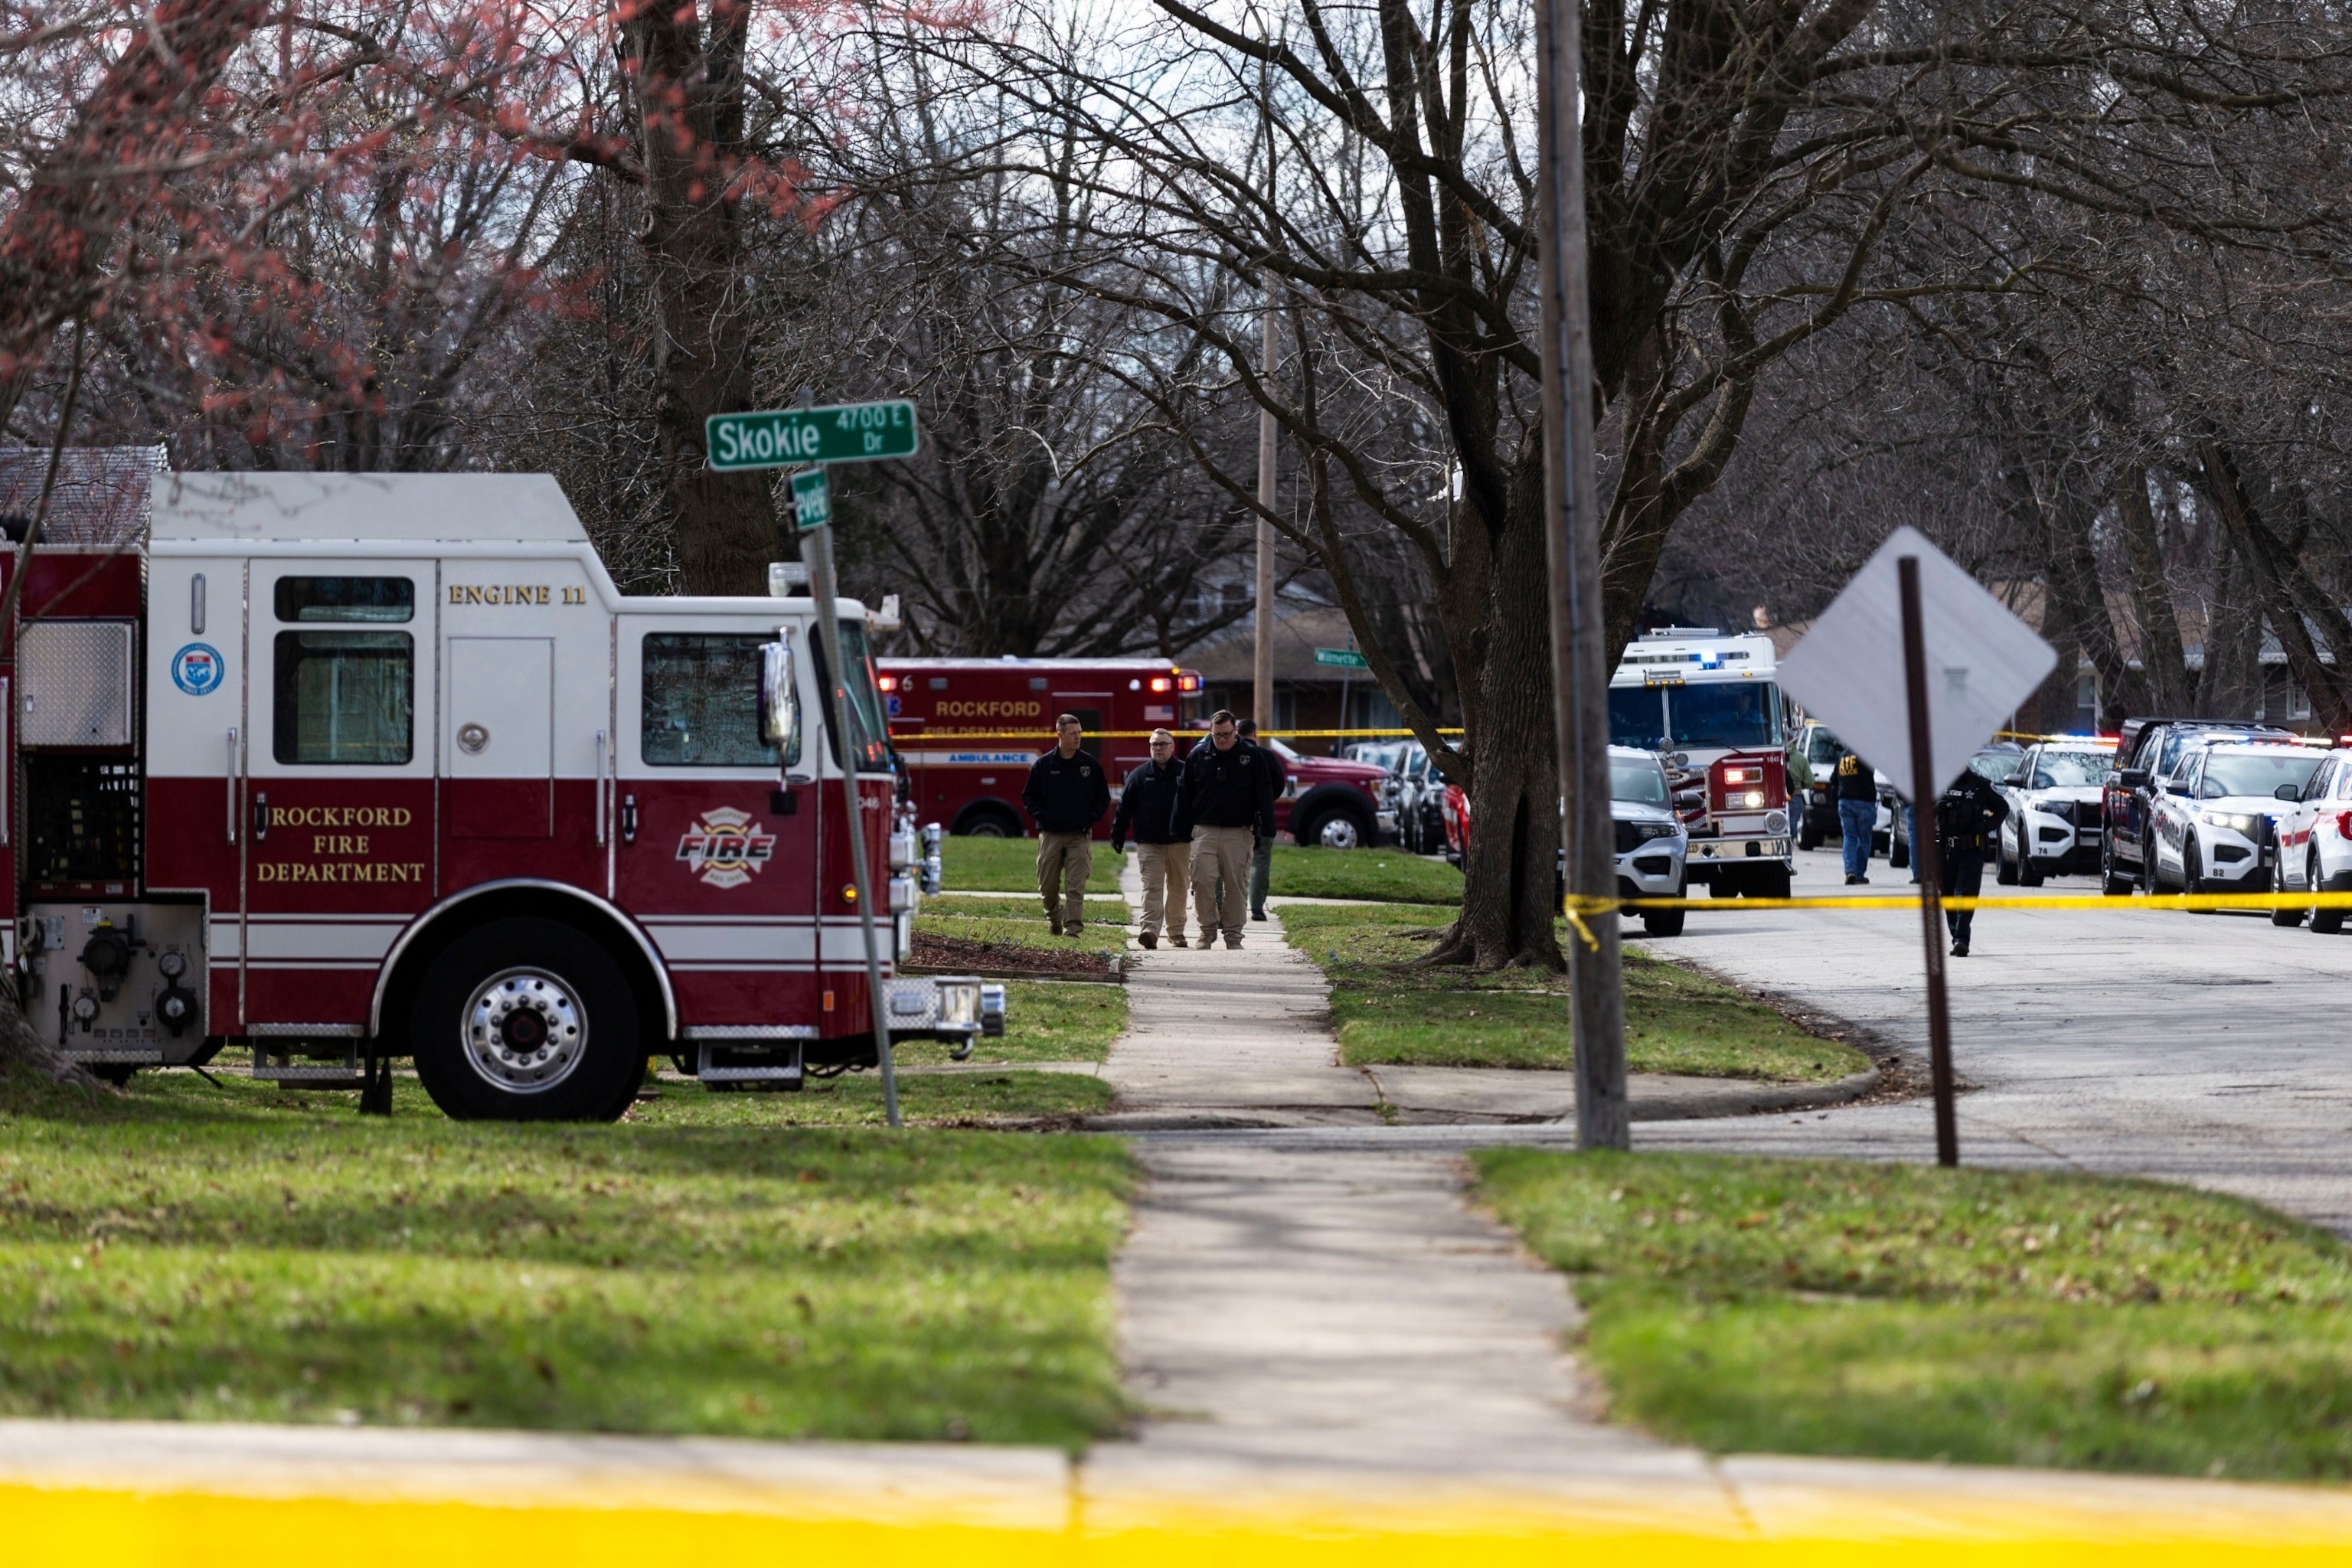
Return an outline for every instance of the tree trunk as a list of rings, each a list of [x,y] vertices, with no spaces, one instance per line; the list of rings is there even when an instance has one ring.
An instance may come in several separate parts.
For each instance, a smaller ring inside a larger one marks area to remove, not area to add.
[[[682,591],[691,595],[761,595],[766,592],[766,565],[779,551],[772,476],[765,472],[721,475],[708,468],[703,425],[708,416],[751,407],[755,303],[751,294],[734,188],[740,174],[744,113],[742,62],[750,10],[744,0],[712,0],[707,35],[698,5],[665,3],[636,7],[621,24],[645,172],[644,245],[656,305],[656,425],[666,511],[674,532]]]
[[[2280,638],[2292,673],[2309,693],[2315,716],[2331,733],[2342,733],[2352,725],[2352,630],[2340,608],[2309,579],[2291,544],[2282,540],[2251,504],[2232,452],[2219,441],[2210,438],[2198,442],[2201,485],[2221,513],[2235,550],[2253,578],[2259,601],[2273,633]],[[2311,633],[2315,624],[2326,637],[2336,662],[2325,662]]]
[[[2161,539],[2147,495],[2147,470],[2137,463],[2124,467],[2116,480],[2116,503],[2130,571],[2133,604],[2139,632],[2141,662],[2154,708],[2166,715],[2186,715],[2193,705],[2184,647],[2166,574]]]
[[[1477,722],[1463,910],[1454,926],[1423,963],[1468,963],[1483,971],[1524,964],[1559,973],[1566,967],[1555,933],[1561,798],[1553,724],[1549,635],[1548,566],[1543,531],[1540,433],[1529,430],[1513,463],[1502,535],[1494,542],[1487,579],[1490,601],[1486,641],[1477,670]]]

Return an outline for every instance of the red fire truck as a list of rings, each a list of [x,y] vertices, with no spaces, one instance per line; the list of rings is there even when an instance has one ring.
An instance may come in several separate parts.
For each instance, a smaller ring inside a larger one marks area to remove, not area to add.
[[[1658,751],[1664,757],[1680,814],[1688,827],[1687,873],[1690,883],[1710,886],[1715,896],[1789,897],[1794,863],[1786,776],[1786,705],[1775,679],[1776,654],[1769,638],[1756,633],[1726,637],[1713,628],[1657,627],[1627,645],[1609,691],[1612,743]]]
[[[1201,677],[1182,667],[1150,659],[1031,659],[883,658],[879,678],[915,811],[961,835],[1021,837],[1029,825],[1019,800],[1030,764],[1049,744],[1055,718],[1074,711],[1088,733],[1083,748],[1106,760],[1115,790],[1129,771],[1149,759],[1147,734],[1152,727],[1173,729],[1188,750],[1206,718],[1198,712]],[[1302,756],[1275,738],[1289,777],[1276,808],[1277,832],[1290,832],[1298,842],[1337,847],[1369,846],[1375,840],[1382,769],[1340,759]],[[1095,837],[1108,837],[1108,815]]]
[[[884,932],[886,975],[908,944],[920,858],[911,818],[894,820],[885,721],[866,657],[864,608],[842,602],[850,734],[826,732],[812,599],[632,598],[618,594],[560,489],[546,476],[159,475],[145,536],[43,547],[29,563],[11,663],[0,667],[17,697],[5,742],[16,791],[0,813],[0,889],[14,900],[8,945],[33,1026],[66,1055],[119,1079],[143,1064],[204,1063],[226,1046],[249,1047],[257,1078],[389,1086],[377,1063],[408,1056],[437,1104],[458,1118],[591,1119],[620,1115],[656,1054],[713,1084],[800,1082],[876,1059],[848,839],[844,764],[858,788]],[[1003,989],[953,977],[886,980],[892,1037],[969,1038],[1001,1027]]]

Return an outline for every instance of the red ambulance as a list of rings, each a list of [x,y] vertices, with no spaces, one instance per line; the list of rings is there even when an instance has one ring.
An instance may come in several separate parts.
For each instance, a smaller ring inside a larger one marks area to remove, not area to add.
[[[1116,789],[1132,769],[1149,760],[1147,732],[1157,726],[1176,731],[1181,754],[1201,738],[1200,674],[1160,659],[1028,659],[883,658],[879,678],[915,814],[958,835],[1022,837],[1031,826],[1019,800],[1030,765],[1052,742],[1053,721],[1062,712],[1075,712],[1089,734],[1082,747],[1105,760]],[[1384,768],[1341,759],[1303,756],[1275,737],[1289,779],[1276,806],[1276,827],[1304,844],[1356,848],[1375,842]],[[1108,837],[1108,814],[1095,837]]]
[[[909,941],[921,860],[911,820],[893,820],[887,728],[866,652],[864,607],[842,601],[850,733],[831,735],[821,720],[823,665],[810,598],[634,598],[618,593],[560,488],[545,475],[159,474],[144,534],[44,547],[31,560],[0,689],[13,688],[5,773],[20,786],[0,813],[0,892],[13,900],[5,940],[34,1027],[66,1055],[119,1079],[143,1065],[204,1063],[229,1046],[250,1050],[257,1078],[389,1086],[375,1064],[407,1056],[441,1108],[459,1118],[617,1118],[657,1054],[712,1084],[763,1080],[783,1087],[876,1059],[856,889],[849,868],[845,767],[859,794],[888,977]],[[968,1039],[1001,1026],[1002,990],[971,979],[885,979],[892,1037]]]

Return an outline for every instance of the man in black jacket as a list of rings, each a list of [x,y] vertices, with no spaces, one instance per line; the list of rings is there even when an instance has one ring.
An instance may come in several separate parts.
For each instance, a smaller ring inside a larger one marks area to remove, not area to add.
[[[1997,834],[2010,808],[1990,783],[1972,769],[1966,769],[1934,805],[1932,816],[1938,841],[1941,889],[1946,896],[1976,897],[1979,891],[1984,860],[1998,844]],[[1953,956],[1969,956],[1974,910],[1947,910],[1947,921],[1953,941]]]
[[[1186,762],[1184,795],[1192,824],[1192,873],[1196,917],[1207,948],[1212,930],[1221,926],[1229,950],[1242,947],[1248,873],[1256,841],[1270,840],[1275,833],[1273,776],[1265,752],[1240,737],[1234,714],[1222,710],[1213,716],[1210,736],[1195,745]]]
[[[1156,948],[1162,920],[1171,946],[1186,947],[1184,904],[1190,847],[1190,824],[1185,816],[1182,785],[1184,764],[1175,757],[1176,741],[1169,730],[1154,729],[1150,735],[1150,761],[1134,769],[1127,778],[1113,821],[1110,842],[1115,853],[1121,851],[1131,833],[1136,844],[1137,868],[1143,892],[1139,939],[1145,949]]]
[[[1080,750],[1083,724],[1074,714],[1063,713],[1056,720],[1057,746],[1034,761],[1023,793],[1023,804],[1039,830],[1037,872],[1044,908],[1055,934],[1078,935],[1083,925],[1084,889],[1091,870],[1091,831],[1110,805],[1107,774],[1097,758]]]

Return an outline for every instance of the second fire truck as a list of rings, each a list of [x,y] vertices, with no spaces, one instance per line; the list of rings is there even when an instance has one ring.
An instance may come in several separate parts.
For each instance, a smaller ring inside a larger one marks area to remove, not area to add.
[[[1688,881],[1709,886],[1715,896],[1789,897],[1794,864],[1787,792],[1785,704],[1777,683],[1774,645],[1762,635],[1725,636],[1711,628],[1664,627],[1628,644],[1610,688],[1611,742],[1656,752],[1664,758],[1688,834]]]
[[[618,592],[558,486],[543,475],[159,474],[142,532],[47,543],[32,557],[0,685],[10,798],[0,804],[0,891],[28,1018],[63,1053],[112,1077],[247,1048],[259,1079],[389,1085],[374,1064],[406,1056],[439,1106],[459,1118],[617,1118],[657,1055],[711,1084],[800,1082],[877,1059],[845,802],[856,788],[888,977],[908,944],[921,858],[911,818],[894,819],[886,719],[866,650],[863,606],[841,601],[847,734],[824,726],[823,655],[810,598],[630,597]],[[968,1040],[1002,1028],[1002,988],[950,977],[884,980],[891,1037]]]

